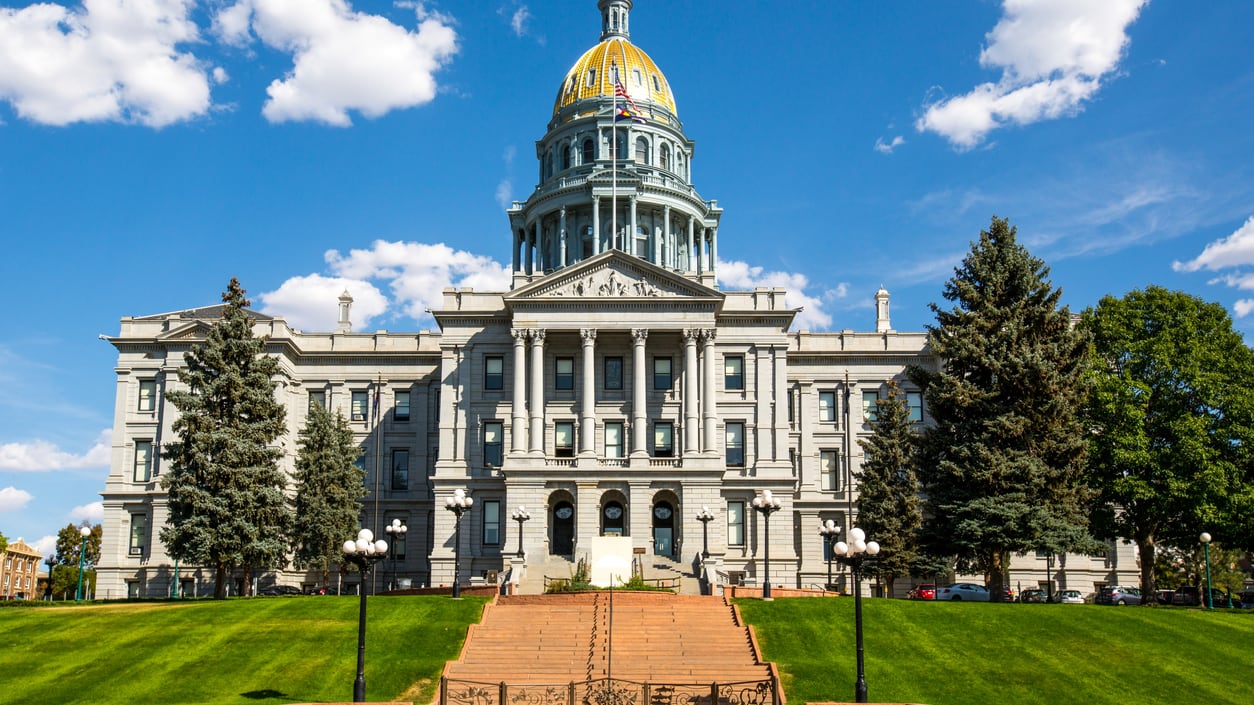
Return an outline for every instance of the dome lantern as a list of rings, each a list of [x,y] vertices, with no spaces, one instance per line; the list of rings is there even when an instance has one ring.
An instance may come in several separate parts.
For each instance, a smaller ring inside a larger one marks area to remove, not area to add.
[[[602,28],[601,41],[614,37],[619,37],[630,40],[629,27],[629,14],[633,4],[632,0],[599,0],[598,6],[602,14]]]

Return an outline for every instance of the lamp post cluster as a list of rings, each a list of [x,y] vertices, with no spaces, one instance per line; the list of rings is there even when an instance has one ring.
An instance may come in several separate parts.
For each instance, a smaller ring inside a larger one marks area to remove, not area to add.
[[[385,532],[392,538],[392,542],[393,548],[403,542],[408,530],[407,526],[398,518],[394,518],[390,524],[385,528]],[[389,589],[394,589],[398,580],[397,575],[397,562],[398,558],[397,551],[392,550],[392,581],[389,585]]]
[[[696,515],[695,519],[703,524],[703,543],[702,558],[709,558],[710,554],[708,550],[708,523],[714,519],[714,515],[710,511],[708,506],[702,506],[701,511]]]
[[[775,498],[770,490],[764,490],[751,502],[754,509],[764,517],[764,568],[763,599],[771,601],[770,560],[769,521],[770,515],[782,508],[779,500]]]
[[[832,583],[832,562],[834,555],[834,545],[837,537],[841,531],[841,527],[836,524],[834,520],[829,519],[820,524],[819,532],[825,542],[827,571],[826,589],[831,589]]]
[[[469,511],[473,505],[473,498],[469,497],[464,489],[458,488],[452,496],[445,498],[445,508],[455,514],[454,559],[454,574],[452,592],[452,597],[456,599],[460,598],[460,562],[459,558],[461,539],[460,522],[463,514]]]
[[[367,602],[367,596],[365,588],[367,577],[376,562],[385,558],[388,550],[388,543],[381,539],[376,541],[371,530],[362,528],[359,532],[357,539],[345,541],[341,549],[346,561],[357,566],[360,576],[359,597],[359,619],[357,673],[354,685],[354,702],[365,702],[365,679],[364,675]]]
[[[852,568],[854,586],[857,675],[855,687],[855,702],[862,703],[868,702],[864,666],[864,649],[862,619],[861,588],[861,573],[866,563],[879,553],[880,547],[875,541],[866,541],[866,535],[862,529],[855,527],[849,531],[848,542],[841,541],[835,543],[833,551],[837,560]]]
[[[511,515],[512,520],[518,523],[518,548],[516,554],[517,557],[521,558],[525,556],[523,545],[523,526],[525,522],[530,520],[531,517],[525,507],[520,505]]]
[[[78,569],[78,579],[76,593],[76,601],[81,601],[83,596],[83,578],[86,542],[91,533],[91,529],[86,526],[80,528],[81,543],[80,546],[80,557]]]

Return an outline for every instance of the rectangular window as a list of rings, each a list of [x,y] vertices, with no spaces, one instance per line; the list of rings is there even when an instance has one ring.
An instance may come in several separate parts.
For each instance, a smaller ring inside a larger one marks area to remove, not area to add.
[[[907,391],[906,394],[908,409],[908,419],[909,423],[914,424],[922,423],[922,396],[921,392],[913,391]]]
[[[134,481],[140,483],[145,483],[151,481],[153,468],[152,459],[152,455],[153,445],[151,440],[135,440],[135,452],[133,474]]]
[[[833,391],[819,391],[819,422],[836,422],[836,393]]]
[[[728,546],[745,546],[745,502],[741,501],[730,501],[727,506],[728,512],[727,522],[728,540]]]
[[[129,551],[130,555],[142,555],[147,545],[148,525],[148,518],[146,514],[140,513],[132,513],[130,516],[131,522],[129,544]]]
[[[565,421],[555,422],[555,457],[574,457],[574,437],[573,432],[574,426],[573,422]]]
[[[554,382],[556,390],[574,390],[574,359],[570,357],[560,357],[555,359],[555,373]]]
[[[504,358],[501,356],[487,356],[485,359],[485,367],[484,390],[503,390],[504,386]]]
[[[623,437],[624,425],[622,422],[608,422],[604,423],[605,455],[606,458],[620,458],[624,457]]]
[[[408,421],[410,417],[410,390],[398,390],[394,392],[394,419],[398,421]]]
[[[744,390],[744,357],[739,355],[733,356],[724,356],[725,377],[724,384],[725,390]]]
[[[743,422],[727,422],[725,427],[726,443],[726,465],[732,467],[741,467],[745,466],[744,440],[745,426]]]
[[[822,491],[836,491],[840,489],[839,476],[839,456],[836,450],[824,450],[820,452],[820,486]]]
[[[606,390],[623,390],[623,357],[606,357],[604,360],[604,385]]]
[[[145,412],[150,412],[155,410],[156,404],[156,381],[151,379],[139,380],[138,411]]]
[[[654,424],[654,429],[653,456],[661,458],[674,457],[673,436],[673,422],[667,421],[659,421]]]
[[[877,420],[877,404],[879,397],[878,391],[862,391],[862,397],[863,417],[866,422],[873,423]]]
[[[368,393],[363,390],[351,392],[351,420],[357,422],[363,422],[367,420],[368,398]]]
[[[392,455],[391,489],[394,491],[408,491],[409,464],[409,453],[408,449],[393,449]]]
[[[500,467],[503,462],[503,421],[486,421],[484,425],[484,464],[490,467]]]
[[[326,409],[327,407],[327,396],[325,390],[317,390],[308,392],[308,405],[310,409],[316,405]]]
[[[482,514],[483,518],[483,543],[486,545],[499,546],[501,543],[501,526],[500,501],[490,500],[484,502]]]
[[[653,390],[670,390],[672,387],[672,359],[669,357],[654,357],[654,361]]]

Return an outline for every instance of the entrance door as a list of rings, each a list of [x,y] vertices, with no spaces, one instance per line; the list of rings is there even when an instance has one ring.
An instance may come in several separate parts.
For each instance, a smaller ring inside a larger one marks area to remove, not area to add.
[[[624,533],[624,509],[621,503],[616,501],[611,501],[605,504],[602,514],[602,535],[609,536],[622,536]]]
[[[552,541],[550,545],[550,553],[556,555],[573,555],[574,525],[574,515],[573,506],[570,502],[562,501],[554,506],[552,518]]]
[[[653,512],[653,532],[654,554],[671,558],[675,556],[674,533],[674,511],[672,505],[668,502],[663,501],[655,504]]]

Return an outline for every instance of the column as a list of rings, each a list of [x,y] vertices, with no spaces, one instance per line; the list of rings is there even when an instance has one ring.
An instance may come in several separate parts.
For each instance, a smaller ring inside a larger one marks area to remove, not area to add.
[[[532,329],[530,333],[532,344],[532,371],[530,395],[530,453],[544,455],[544,349],[545,329]]]
[[[671,222],[670,205],[664,207],[662,238],[663,236],[666,267],[673,270],[675,267],[675,250],[671,227]]]
[[[512,452],[521,454],[528,450],[527,439],[526,389],[526,351],[525,346],[528,335],[527,329],[515,328],[510,331],[513,338],[513,391],[512,414]]]
[[[712,228],[710,238],[711,238],[710,251],[710,261],[709,266],[711,274],[717,277],[716,265],[717,261],[717,228]]]
[[[696,262],[696,255],[694,233],[694,220],[690,215],[687,225],[687,257],[686,270],[690,272],[696,271],[697,267]]]
[[[684,428],[684,456],[699,452],[698,397],[698,375],[697,352],[696,348],[699,335],[699,331],[692,329],[685,329],[683,333],[685,360],[684,367],[685,373],[683,406],[685,419]]]
[[[530,275],[534,274],[533,259],[533,247],[530,236],[525,227],[521,235],[524,241],[525,255],[525,262],[526,274]]]
[[[581,384],[582,393],[580,406],[582,414],[581,429],[580,454],[595,455],[595,438],[596,434],[595,413],[595,369],[594,348],[597,330],[593,329],[581,329],[583,364],[583,370]]]
[[[715,376],[714,343],[716,336],[716,329],[706,329],[701,331],[703,346],[703,355],[704,377],[701,393],[701,398],[703,410],[703,423],[704,437],[702,451],[718,454],[716,413],[715,398],[716,380]]]
[[[560,249],[558,267],[564,267],[568,265],[567,229],[566,212],[566,206],[562,206],[560,213],[560,220],[559,227]]]
[[[696,261],[696,271],[698,275],[704,274],[704,256],[706,232],[705,228],[703,227],[700,235],[697,240]]]
[[[625,243],[622,249],[626,252],[634,254],[636,252],[634,240],[637,235],[638,230],[637,211],[637,197],[633,195],[629,197],[630,211],[630,234],[624,239]]]
[[[534,240],[534,246],[536,251],[535,264],[538,271],[542,273],[547,259],[544,255],[543,249],[542,230],[542,218],[537,218],[535,225]],[[532,273],[536,273],[534,270]]]
[[[601,253],[600,209],[599,204],[600,196],[593,196],[592,213],[593,243],[593,255]]]
[[[519,232],[515,231],[513,238],[512,267],[512,272],[517,274],[520,270],[520,259],[521,237]]]
[[[632,447],[631,456],[647,456],[646,434],[647,428],[645,408],[645,386],[646,382],[645,365],[645,345],[648,334],[648,329],[632,329],[633,352],[632,411],[633,418],[632,429]]]

